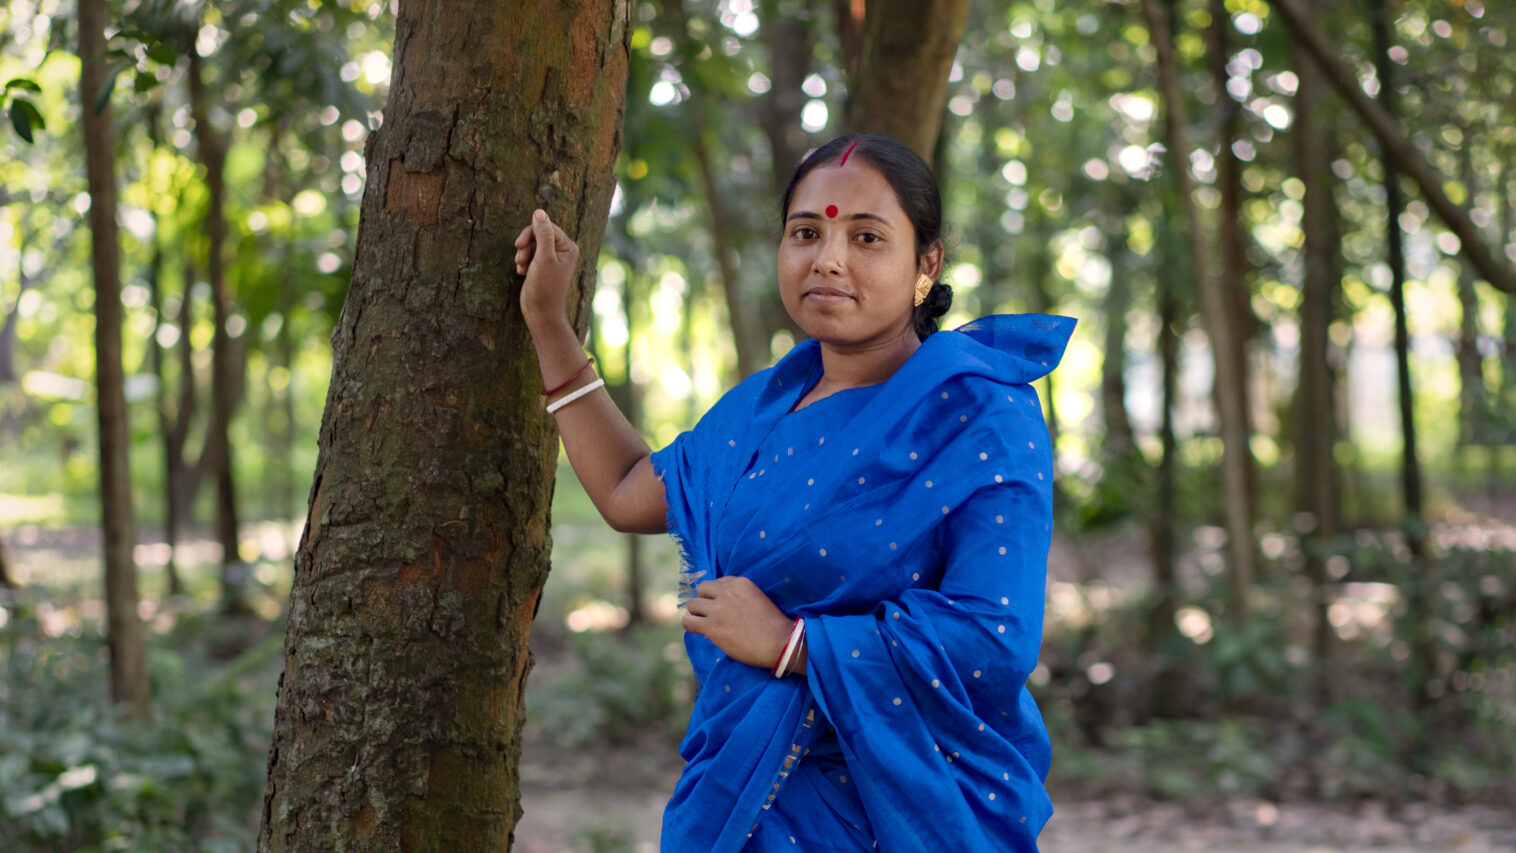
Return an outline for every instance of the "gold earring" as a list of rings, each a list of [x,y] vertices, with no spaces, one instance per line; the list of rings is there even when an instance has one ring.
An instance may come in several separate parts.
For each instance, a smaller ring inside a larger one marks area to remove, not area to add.
[[[929,292],[934,285],[933,280],[927,275],[923,273],[919,276],[915,285],[914,298],[914,305],[919,306],[923,304]]]

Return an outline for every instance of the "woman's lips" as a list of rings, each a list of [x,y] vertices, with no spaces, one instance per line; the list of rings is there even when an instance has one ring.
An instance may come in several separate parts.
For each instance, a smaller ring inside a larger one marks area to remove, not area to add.
[[[853,299],[852,295],[836,289],[825,287],[808,290],[803,296],[824,301],[837,301]]]

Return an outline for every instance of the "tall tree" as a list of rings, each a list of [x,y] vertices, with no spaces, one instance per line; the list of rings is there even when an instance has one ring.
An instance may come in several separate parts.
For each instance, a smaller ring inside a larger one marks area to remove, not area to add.
[[[238,510],[234,459],[228,432],[240,392],[234,361],[241,357],[234,349],[228,325],[232,308],[232,296],[226,274],[225,256],[227,235],[225,167],[228,141],[212,124],[205,81],[204,61],[194,46],[188,52],[188,85],[196,139],[208,191],[206,218],[207,273],[210,282],[213,313],[211,407],[206,447],[214,473],[216,537],[222,548],[221,575],[222,610],[239,613],[247,608],[244,591],[246,571],[239,554]]]
[[[1331,627],[1327,619],[1329,589],[1323,547],[1338,531],[1338,499],[1335,486],[1335,423],[1333,399],[1334,370],[1330,360],[1330,331],[1338,288],[1334,221],[1338,216],[1328,158],[1329,128],[1323,110],[1325,87],[1320,70],[1308,52],[1295,43],[1292,48],[1298,82],[1293,125],[1295,168],[1305,188],[1301,226],[1304,238],[1300,317],[1300,355],[1294,409],[1294,432],[1296,507],[1309,527],[1302,531],[1305,573],[1313,589],[1314,646],[1317,665],[1311,690],[1320,707],[1329,703],[1331,683],[1330,658]]]
[[[1248,615],[1248,595],[1255,572],[1255,555],[1248,489],[1251,454],[1246,413],[1246,372],[1228,343],[1238,334],[1218,280],[1212,276],[1206,238],[1194,195],[1193,181],[1187,169],[1190,151],[1185,106],[1179,86],[1172,36],[1172,0],[1143,0],[1142,4],[1157,56],[1167,142],[1189,238],[1192,270],[1209,339],[1214,366],[1214,397],[1223,445],[1222,480],[1230,575],[1229,607],[1233,616],[1244,621]]]
[[[947,97],[948,76],[961,39],[970,3],[966,0],[872,0],[867,4],[857,73],[850,77],[846,125],[851,132],[875,132],[888,135],[908,145],[927,162],[932,162]],[[849,19],[858,4],[849,6]]]
[[[1394,313],[1395,347],[1400,423],[1403,438],[1401,476],[1404,510],[1403,527],[1412,558],[1412,572],[1406,593],[1409,622],[1415,626],[1411,645],[1409,673],[1415,707],[1424,712],[1431,706],[1430,684],[1435,661],[1435,643],[1429,623],[1431,568],[1425,558],[1421,473],[1414,416],[1414,395],[1409,360],[1410,345],[1405,300],[1406,263],[1400,221],[1405,204],[1400,184],[1400,163],[1391,153],[1391,145],[1383,145],[1381,159],[1386,200],[1385,234],[1388,265],[1391,273],[1390,299]],[[1391,123],[1395,120],[1397,104],[1387,4],[1382,0],[1369,0],[1370,21],[1373,32],[1375,67],[1381,86],[1378,105]]]
[[[368,140],[367,178],[352,280],[334,339],[334,362],[306,528],[298,551],[259,843],[260,851],[345,848],[424,851],[507,850],[520,812],[518,774],[529,629],[547,572],[549,513],[558,439],[540,407],[540,381],[510,275],[516,235],[540,205],[578,241],[584,261],[569,313],[581,333],[587,326],[596,258],[610,205],[624,107],[632,4],[611,0],[499,5],[403,0],[398,11],[390,99],[381,129]]]
[[[139,600],[133,551],[134,531],[129,462],[130,441],[122,362],[122,314],[114,134],[108,98],[105,32],[107,21],[105,0],[79,0],[79,53],[81,61],[81,105],[89,192],[92,259],[95,284],[95,329],[97,408],[99,432],[101,517],[103,538],[104,577],[112,698],[139,719],[151,717],[150,694],[146,663],[144,627],[138,613]]]

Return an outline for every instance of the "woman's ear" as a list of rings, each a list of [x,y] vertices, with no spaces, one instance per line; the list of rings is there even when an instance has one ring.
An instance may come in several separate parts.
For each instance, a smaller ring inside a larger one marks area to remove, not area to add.
[[[918,262],[918,269],[920,273],[928,275],[934,281],[939,280],[941,275],[945,250],[943,244],[939,239],[920,258]]]

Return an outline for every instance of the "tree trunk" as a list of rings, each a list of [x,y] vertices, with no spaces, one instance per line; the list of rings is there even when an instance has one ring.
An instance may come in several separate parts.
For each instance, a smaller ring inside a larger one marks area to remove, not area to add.
[[[1182,711],[1181,674],[1176,662],[1158,653],[1178,631],[1175,619],[1178,607],[1178,517],[1177,494],[1178,456],[1174,417],[1179,388],[1180,305],[1175,283],[1177,276],[1167,274],[1163,267],[1179,268],[1183,265],[1180,251],[1168,228],[1160,230],[1159,257],[1160,268],[1155,281],[1157,311],[1159,326],[1157,343],[1161,367],[1162,403],[1159,431],[1162,454],[1158,465],[1154,514],[1149,523],[1154,563],[1154,600],[1149,614],[1147,642],[1160,666],[1151,703],[1154,714],[1163,717],[1177,717]],[[1169,176],[1164,208],[1178,204],[1178,181]]]
[[[1126,244],[1127,233],[1126,216],[1113,217],[1106,254],[1111,271],[1110,282],[1102,307],[1105,331],[1101,373],[1100,398],[1104,430],[1104,455],[1109,460],[1125,459],[1136,453],[1136,443],[1130,418],[1125,405],[1125,345],[1127,329],[1127,313],[1131,306],[1132,285],[1127,268],[1130,250]]]
[[[1315,665],[1312,691],[1317,707],[1325,708],[1331,702],[1331,626],[1328,621],[1329,585],[1323,548],[1338,532],[1334,445],[1336,439],[1329,332],[1338,284],[1334,267],[1333,222],[1337,215],[1327,154],[1328,129],[1322,121],[1323,83],[1319,67],[1298,43],[1292,45],[1298,80],[1293,128],[1295,167],[1305,186],[1303,210],[1304,257],[1299,322],[1301,342],[1294,410],[1296,508],[1306,527],[1300,531],[1306,578],[1312,588]]]
[[[690,143],[695,159],[702,193],[706,202],[712,245],[727,309],[730,328],[737,357],[736,380],[741,380],[769,364],[769,344],[760,310],[744,289],[739,269],[740,259],[729,206],[717,181],[708,135],[712,129],[705,108],[706,92],[700,84],[700,75],[685,67],[682,76],[692,93],[684,103],[690,122]],[[682,45],[677,55],[683,58],[694,57],[701,48],[690,39],[682,0],[665,0],[665,13],[673,23],[671,35]]]
[[[1229,609],[1231,617],[1244,622],[1249,616],[1248,595],[1255,573],[1255,554],[1247,489],[1251,459],[1246,412],[1246,374],[1244,366],[1228,356],[1232,351],[1228,343],[1236,336],[1224,296],[1210,271],[1207,242],[1194,198],[1192,182],[1188,169],[1188,143],[1184,104],[1178,83],[1172,44],[1171,19],[1161,0],[1144,0],[1142,4],[1157,54],[1171,167],[1178,183],[1179,201],[1187,223],[1194,278],[1214,360],[1214,395],[1223,447],[1222,480],[1230,575]]]
[[[212,294],[214,331],[212,341],[211,415],[207,437],[207,449],[212,463],[216,492],[216,537],[223,551],[220,578],[223,613],[246,613],[245,591],[247,571],[239,555],[238,515],[234,459],[229,437],[230,424],[239,394],[232,360],[240,356],[233,347],[228,328],[232,299],[226,278],[224,253],[227,234],[225,172],[226,142],[211,124],[203,75],[203,62],[196,51],[190,50],[188,78],[195,131],[201,162],[205,166],[208,195],[206,230],[207,248],[207,270]]]
[[[1219,285],[1230,327],[1230,333],[1224,343],[1227,361],[1235,366],[1243,388],[1242,429],[1248,437],[1252,435],[1253,420],[1248,402],[1249,376],[1249,343],[1253,338],[1257,321],[1251,305],[1251,292],[1246,274],[1245,237],[1242,221],[1243,188],[1241,181],[1241,164],[1233,150],[1233,144],[1239,137],[1241,106],[1226,90],[1228,75],[1226,65],[1231,52],[1228,42],[1231,19],[1223,0],[1210,0],[1212,22],[1207,28],[1207,57],[1222,115],[1216,158],[1216,184],[1220,197],[1217,237],[1220,249]],[[1247,517],[1251,519],[1258,516],[1258,487],[1255,461],[1250,452],[1241,461],[1245,464]]]
[[[1365,94],[1354,71],[1337,56],[1329,41],[1310,21],[1298,0],[1269,0],[1272,7],[1279,12],[1297,42],[1309,51],[1333,84],[1380,142],[1385,160],[1392,162],[1418,185],[1430,206],[1448,229],[1459,238],[1464,256],[1491,286],[1508,294],[1516,294],[1516,270],[1498,260],[1465,209],[1451,201],[1442,187],[1443,179],[1399,129],[1393,109],[1382,97],[1389,83],[1380,76],[1381,95],[1378,102]]]
[[[160,237],[160,225],[156,207],[149,207],[154,222],[150,259],[146,274],[146,281],[154,323],[152,332],[147,343],[149,364],[156,381],[155,397],[163,455],[165,502],[163,530],[167,553],[164,569],[166,594],[171,597],[181,595],[184,589],[176,564],[177,518],[177,472],[182,463],[182,453],[176,456],[172,438],[174,419],[169,401],[170,396],[164,349],[159,340],[160,330],[164,328],[163,272],[164,255]],[[159,125],[161,118],[161,105],[153,105],[144,117],[148,138],[154,149],[161,144]],[[181,327],[181,337],[188,337],[187,328]],[[181,382],[193,379],[181,376]]]
[[[850,77],[846,125],[850,132],[873,132],[891,136],[910,147],[927,162],[931,163],[947,97],[948,76],[961,40],[970,0],[873,0],[868,4],[857,74]]]
[[[1456,354],[1459,367],[1460,393],[1458,444],[1460,458],[1466,455],[1462,452],[1471,445],[1491,445],[1489,438],[1490,407],[1484,383],[1483,360],[1478,348],[1478,296],[1473,271],[1467,263],[1460,265],[1457,288],[1461,312]],[[1470,144],[1466,142],[1459,150],[1460,178],[1470,197],[1478,196],[1479,190]],[[1460,122],[1466,141],[1474,133]]]
[[[1434,580],[1426,557],[1420,473],[1414,417],[1414,398],[1409,365],[1409,336],[1404,296],[1405,259],[1399,219],[1405,205],[1400,186],[1398,162],[1385,145],[1381,157],[1386,195],[1386,224],[1387,260],[1391,273],[1390,299],[1395,317],[1395,346],[1400,422],[1403,438],[1401,477],[1404,506],[1403,528],[1411,555],[1411,575],[1406,595],[1409,624],[1414,625],[1409,666],[1413,704],[1422,720],[1432,704],[1428,689],[1433,676],[1435,649],[1430,626],[1430,587]],[[1384,0],[1370,0],[1370,18],[1375,42],[1374,57],[1380,85],[1379,107],[1391,122],[1396,118],[1397,105],[1387,10]]]
[[[136,717],[147,720],[151,714],[144,627],[138,613],[139,596],[133,552],[134,532],[129,461],[130,438],[121,355],[123,309],[120,295],[119,250],[116,218],[115,149],[110,108],[97,112],[93,105],[107,78],[105,34],[107,18],[104,0],[79,0],[79,19],[81,70],[81,104],[89,193],[92,260],[96,288],[95,311],[96,378],[99,434],[104,577],[112,698]]]
[[[577,329],[586,329],[599,247],[611,201],[625,99],[631,3],[595,0],[524,6],[403,0],[399,7],[389,105],[366,149],[368,172],[352,280],[334,338],[334,364],[305,531],[298,551],[259,843],[260,851],[339,849],[430,851],[504,851],[520,814],[518,770],[530,627],[548,569],[550,501],[558,444],[550,419],[541,412],[540,380],[518,301],[520,279],[511,275],[514,238],[540,205],[578,242],[583,260],[568,309]]]

